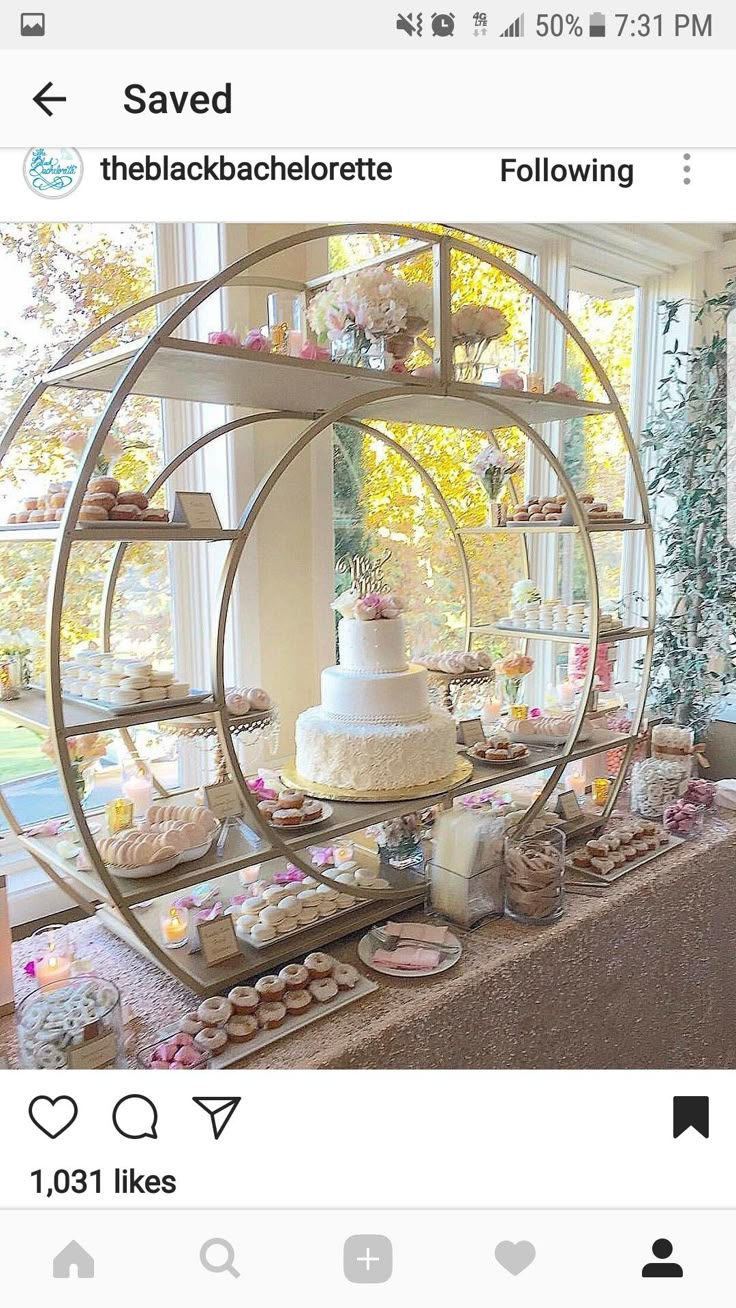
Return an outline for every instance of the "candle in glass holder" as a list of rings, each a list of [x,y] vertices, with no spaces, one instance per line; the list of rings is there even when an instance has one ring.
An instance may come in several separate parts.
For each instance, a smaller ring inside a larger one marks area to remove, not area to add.
[[[142,774],[137,774],[125,781],[122,787],[123,796],[132,803],[135,817],[143,817],[153,798],[153,783],[149,778]]]
[[[124,798],[118,798],[107,803],[105,807],[105,812],[109,834],[114,834],[133,827],[134,806],[130,799]]]
[[[584,798],[586,790],[586,784],[585,777],[581,774],[576,773],[571,775],[566,779],[570,790],[580,799]]]
[[[39,986],[50,986],[55,987],[66,983],[71,976],[72,968],[72,963],[70,958],[51,953],[35,961],[35,978]]]
[[[566,708],[571,708],[574,704],[577,692],[574,684],[568,680],[560,684],[557,688],[557,694],[560,706]]]
[[[528,706],[524,704],[512,704],[509,709],[509,714],[512,719],[519,720],[524,720],[528,718],[529,714]]]
[[[161,928],[163,941],[165,946],[172,949],[182,947],[188,940],[188,916],[187,909],[172,904],[168,911],[161,919]]]
[[[335,867],[339,868],[353,861],[354,851],[353,846],[345,843],[333,847],[333,854]]]
[[[591,785],[592,796],[594,804],[598,807],[604,807],[608,799],[610,788],[610,782],[608,778],[604,777],[593,778]]]

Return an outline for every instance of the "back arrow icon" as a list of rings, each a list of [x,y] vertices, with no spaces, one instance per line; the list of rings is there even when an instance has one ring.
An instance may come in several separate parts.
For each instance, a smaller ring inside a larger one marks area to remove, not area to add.
[[[52,89],[52,83],[50,80],[33,98],[33,102],[37,104],[48,116],[53,116],[53,111],[48,107],[49,103],[60,102],[66,102],[67,97],[63,96],[51,96],[47,94]]]

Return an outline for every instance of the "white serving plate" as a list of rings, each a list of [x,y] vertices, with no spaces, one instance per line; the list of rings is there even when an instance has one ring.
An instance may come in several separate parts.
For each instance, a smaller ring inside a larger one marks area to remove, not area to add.
[[[564,747],[567,736],[547,736],[539,734],[529,733],[525,734],[524,729],[527,720],[519,720],[517,727],[507,733],[513,741],[530,747],[541,746]],[[589,740],[595,731],[595,727],[588,723],[584,719],[576,739],[581,743]],[[609,746],[603,742],[600,750],[605,751]]]
[[[288,1016],[280,1027],[270,1030],[260,1031],[252,1040],[242,1043],[229,1043],[222,1052],[211,1059],[210,1067],[214,1070],[222,1069],[242,1060],[270,1045],[317,1021],[327,1017],[374,992],[378,989],[377,983],[359,973],[359,978],[353,990],[339,991],[337,997],[326,1003],[318,1004],[315,1000],[303,1014]],[[173,1031],[167,1036],[163,1036],[161,1042],[174,1035]]]
[[[636,860],[632,860],[604,875],[598,874],[587,876],[585,869],[573,868],[566,867],[563,883],[563,888],[570,888],[571,892],[577,887],[588,889],[599,889],[616,881],[622,876],[636,870],[652,860],[670,851],[685,842],[683,838],[668,833],[668,844],[662,846],[639,856]]]
[[[363,936],[358,943],[358,954],[362,963],[379,974],[395,978],[412,980],[437,976],[455,966],[462,955],[462,947],[460,942],[454,934],[448,931],[445,944],[456,947],[457,953],[453,955],[441,957],[438,965],[435,969],[417,970],[410,970],[378,966],[373,963],[373,956],[375,949],[374,941],[370,932]],[[432,948],[428,944],[420,947]]]
[[[480,757],[474,752],[473,747],[467,747],[464,752],[470,760],[482,766],[486,766],[492,768],[512,768],[522,764],[531,756],[531,750],[525,745],[525,753],[513,759],[509,758],[502,760],[493,760]],[[518,744],[524,743],[519,741]]]
[[[368,901],[355,898],[355,905],[349,908],[339,909],[334,913],[324,917],[320,916],[315,922],[305,925],[297,923],[292,931],[277,934],[275,939],[260,943],[250,939],[244,941],[238,936],[239,943],[245,943],[250,947],[257,950],[270,948],[282,940],[286,940],[303,933],[311,931],[325,922],[341,919],[347,914],[353,913],[355,909],[363,905]]]
[[[330,818],[333,814],[334,810],[332,805],[325,801],[316,801],[321,803],[322,807],[322,812],[319,817],[301,823],[297,825],[285,826],[273,823],[269,821],[268,825],[272,829],[286,836],[295,835],[304,830],[308,830],[321,824]]]
[[[94,700],[79,696],[63,693],[62,699],[92,709],[100,708],[105,712],[115,716],[123,716],[137,713],[143,710],[157,711],[169,708],[182,706],[189,703],[198,704],[211,697],[209,692],[204,692],[195,690],[185,697],[150,701],[140,701],[136,704],[124,705],[115,704],[101,699]],[[31,688],[45,692],[45,687],[39,684],[33,684]]]
[[[206,842],[183,853],[178,853],[172,858],[155,863],[130,868],[126,866],[107,864],[109,870],[117,876],[133,879],[143,879],[156,876],[168,871],[183,863],[195,861],[206,854],[220,834],[221,825],[218,821],[218,828]]]

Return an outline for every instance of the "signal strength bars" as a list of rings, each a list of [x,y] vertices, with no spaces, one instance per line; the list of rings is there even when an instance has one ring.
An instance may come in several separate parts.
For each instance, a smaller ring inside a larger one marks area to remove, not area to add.
[[[520,38],[524,37],[524,14],[520,14],[500,35],[501,38]]]

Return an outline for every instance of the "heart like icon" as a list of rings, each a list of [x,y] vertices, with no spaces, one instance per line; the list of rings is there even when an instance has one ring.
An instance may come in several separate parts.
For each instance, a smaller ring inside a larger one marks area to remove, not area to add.
[[[507,1240],[499,1243],[495,1249],[495,1257],[498,1263],[507,1271],[516,1277],[528,1268],[536,1257],[535,1247],[528,1241],[523,1240],[516,1243]]]
[[[69,1096],[63,1095],[53,1099],[48,1096],[38,1096],[31,1101],[28,1111],[33,1124],[49,1138],[56,1139],[72,1126],[78,1115],[78,1108],[76,1102]]]

